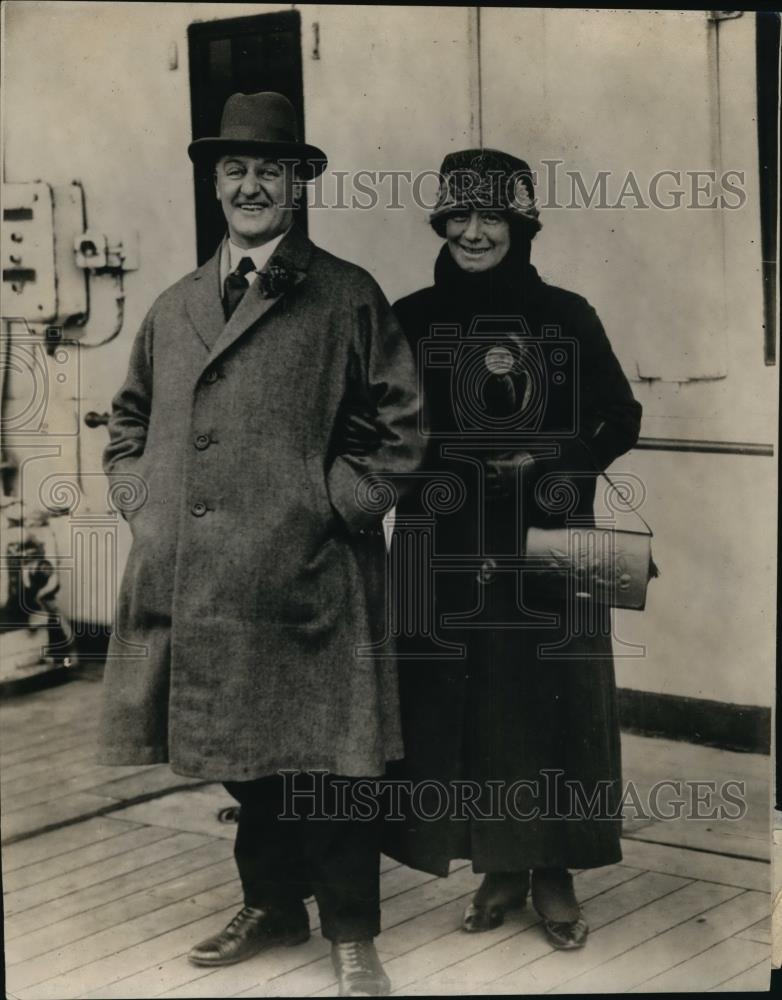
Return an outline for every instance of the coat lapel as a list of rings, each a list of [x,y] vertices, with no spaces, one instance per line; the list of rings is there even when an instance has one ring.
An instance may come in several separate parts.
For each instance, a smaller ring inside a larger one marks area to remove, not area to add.
[[[223,318],[222,307],[218,296],[217,302],[222,330],[211,348],[207,363],[211,363],[249,329],[257,324],[261,319],[283,296],[285,292],[273,297],[265,297],[262,288],[262,281],[255,280],[227,322]],[[312,244],[304,234],[294,225],[281,243],[269,262],[282,263],[291,275],[294,286],[300,283],[305,279],[312,252]]]
[[[193,274],[191,287],[186,298],[186,309],[190,320],[205,349],[209,351],[218,339],[225,325],[225,319],[221,300],[220,277],[220,260],[223,245],[222,241],[212,258]]]

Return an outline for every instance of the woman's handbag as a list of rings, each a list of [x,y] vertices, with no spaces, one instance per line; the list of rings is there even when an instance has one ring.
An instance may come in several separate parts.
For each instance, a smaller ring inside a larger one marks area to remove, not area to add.
[[[592,525],[574,526],[552,529],[530,527],[526,533],[525,572],[536,574],[540,585],[561,595],[565,593],[572,599],[595,602],[617,608],[644,610],[649,580],[660,575],[651,553],[652,530],[638,511],[633,511],[643,524],[645,530],[627,530]],[[603,471],[604,477],[620,499],[624,500],[622,493]]]

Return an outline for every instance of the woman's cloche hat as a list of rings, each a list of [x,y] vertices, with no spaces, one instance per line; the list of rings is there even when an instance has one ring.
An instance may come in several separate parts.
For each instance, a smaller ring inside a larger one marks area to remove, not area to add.
[[[263,156],[296,161],[296,170],[308,180],[322,173],[327,164],[326,154],[320,149],[301,140],[296,113],[292,104],[284,95],[274,92],[261,92],[254,94],[235,93],[228,98],[223,109],[219,136],[199,138],[188,146],[188,153],[192,161],[198,165],[214,163],[218,158],[232,152],[251,151]]]
[[[440,169],[440,188],[436,205],[430,215],[430,223],[437,229],[449,214],[462,211],[481,210],[508,213],[511,217],[527,220],[536,232],[540,228],[538,207],[536,202],[532,173],[527,162],[500,150],[485,148],[456,151],[446,155]]]

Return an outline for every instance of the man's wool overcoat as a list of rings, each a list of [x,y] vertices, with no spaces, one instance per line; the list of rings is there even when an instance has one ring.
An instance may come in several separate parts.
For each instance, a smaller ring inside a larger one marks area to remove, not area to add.
[[[294,226],[272,257],[289,276],[282,294],[254,282],[227,323],[222,310],[219,271],[220,254],[160,295],[134,341],[127,378],[114,400],[104,464],[132,529],[133,543],[122,583],[107,665],[100,739],[102,760],[116,765],[168,762],[177,773],[213,780],[250,780],[287,768],[324,769],[343,775],[377,775],[402,752],[394,661],[376,658],[365,648],[383,638],[385,551],[377,474],[401,480],[420,463],[421,446],[416,430],[420,406],[412,353],[379,287],[365,271],[316,247]],[[352,407],[373,413],[381,443],[370,455],[339,454],[339,428]]]

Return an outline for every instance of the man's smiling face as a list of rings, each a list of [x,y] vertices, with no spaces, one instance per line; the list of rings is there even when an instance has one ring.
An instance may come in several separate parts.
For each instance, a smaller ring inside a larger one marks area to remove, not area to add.
[[[245,248],[260,246],[284,232],[290,227],[297,186],[292,165],[249,154],[233,154],[219,158],[215,168],[215,181],[217,196],[221,202],[231,240],[238,246]]]

